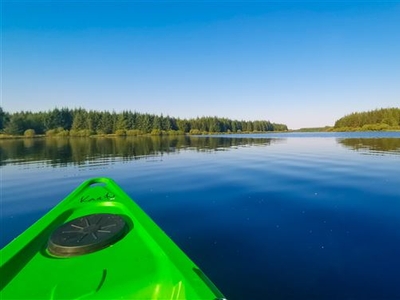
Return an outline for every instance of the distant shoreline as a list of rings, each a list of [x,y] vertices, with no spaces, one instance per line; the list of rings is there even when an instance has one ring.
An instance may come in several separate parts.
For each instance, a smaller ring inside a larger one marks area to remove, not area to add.
[[[19,139],[42,138],[118,138],[141,137],[164,137],[185,136],[220,135],[224,135],[241,134],[245,135],[254,134],[263,134],[280,133],[291,132],[289,131],[267,131],[269,132],[261,131],[255,131],[253,132],[211,132],[189,133],[161,133],[159,134],[145,133],[133,135],[125,134],[124,135],[112,133],[113,134],[95,134],[82,136],[76,135],[56,135],[36,134],[32,136],[18,135],[0,134],[0,140],[9,139]]]
[[[124,111],[120,113],[104,111],[89,111],[79,108],[74,109],[64,108],[60,109],[56,108],[45,112],[22,112],[10,114],[0,108],[0,139],[9,139],[43,137],[113,137],[146,136],[220,135],[239,134],[253,134],[291,132],[339,132],[400,131],[400,108],[384,108],[371,111],[353,113],[345,116],[336,121],[334,126],[314,127],[295,129],[290,129],[284,124],[273,123],[267,120],[258,120],[252,121],[238,120],[216,117],[199,117],[195,119],[181,119],[168,116],[158,115],[128,111]]]
[[[391,129],[377,130],[361,130],[361,128],[357,128],[350,130],[343,130],[340,128],[330,128],[327,130],[324,128],[319,129],[314,127],[313,130],[307,128],[302,128],[302,129],[283,131],[256,132],[232,132],[228,133],[224,132],[205,132],[193,134],[189,133],[170,134],[166,133],[162,134],[152,134],[150,133],[134,135],[129,135],[107,134],[95,134],[86,136],[70,135],[66,135],[60,136],[54,135],[38,134],[31,136],[18,135],[0,134],[0,140],[25,139],[50,138],[122,138],[145,137],[167,137],[190,136],[195,136],[218,135],[230,135],[234,134],[237,135],[264,134],[266,135],[278,133],[284,133],[307,132],[311,133],[316,132],[400,132],[400,129],[395,128]]]

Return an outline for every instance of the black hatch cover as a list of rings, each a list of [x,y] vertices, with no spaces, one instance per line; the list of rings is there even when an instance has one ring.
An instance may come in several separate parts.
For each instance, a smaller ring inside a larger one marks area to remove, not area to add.
[[[97,251],[113,244],[122,238],[126,232],[127,225],[125,221],[121,216],[113,214],[92,214],[74,219],[62,225],[55,230],[50,237],[48,244],[48,249],[50,253],[56,256],[67,257],[80,255]]]

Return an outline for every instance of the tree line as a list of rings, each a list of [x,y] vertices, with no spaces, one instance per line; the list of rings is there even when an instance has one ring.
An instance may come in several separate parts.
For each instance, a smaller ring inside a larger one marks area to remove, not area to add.
[[[358,112],[352,113],[341,118],[336,121],[334,126],[334,130],[382,130],[393,129],[400,130],[400,108],[383,108],[364,112]]]
[[[21,135],[32,136],[36,134],[41,134],[61,136],[83,136],[111,134],[124,135],[133,135],[152,134],[156,135],[167,134],[178,134],[229,133],[252,132],[283,131],[289,130],[285,124],[278,124],[263,120],[257,121],[241,121],[224,118],[214,117],[200,117],[189,119],[183,119],[167,116],[144,113],[133,112],[129,110],[118,113],[116,112],[88,110],[81,108],[72,109],[66,108],[56,108],[52,110],[39,112],[23,111],[12,113],[5,112],[0,106],[0,132],[5,134],[14,135]]]

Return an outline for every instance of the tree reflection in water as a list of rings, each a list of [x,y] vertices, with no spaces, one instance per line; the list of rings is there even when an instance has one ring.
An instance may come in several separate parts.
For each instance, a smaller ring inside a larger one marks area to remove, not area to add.
[[[360,152],[364,154],[375,155],[382,155],[386,154],[395,155],[400,155],[400,138],[347,138],[345,139],[337,139],[337,142],[346,148]]]
[[[115,159],[130,160],[176,153],[182,150],[209,152],[224,150],[234,147],[253,145],[269,145],[273,142],[277,142],[282,139],[239,137],[230,138],[217,137],[177,136],[171,137],[149,136],[141,137],[124,137],[72,138],[63,138],[59,137],[53,138],[19,139],[0,140],[0,155],[1,153],[0,165],[25,163],[31,161],[48,163],[53,166],[65,166],[69,164],[83,164],[87,162],[105,159]]]

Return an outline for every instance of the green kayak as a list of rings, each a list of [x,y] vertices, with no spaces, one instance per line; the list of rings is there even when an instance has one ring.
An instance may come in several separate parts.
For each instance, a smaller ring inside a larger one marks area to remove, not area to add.
[[[207,277],[113,180],[106,178],[95,178],[85,182],[48,213],[1,250],[0,285],[0,299],[208,299],[212,300],[225,299],[223,295]]]

